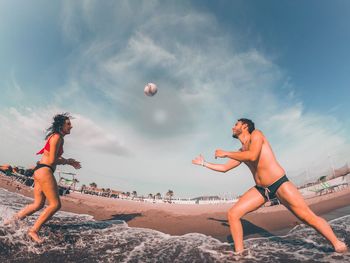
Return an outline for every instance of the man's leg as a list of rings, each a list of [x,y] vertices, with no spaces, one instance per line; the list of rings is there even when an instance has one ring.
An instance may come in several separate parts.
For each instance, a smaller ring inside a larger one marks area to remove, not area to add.
[[[339,252],[343,252],[347,250],[346,244],[340,241],[335,235],[333,231],[327,221],[313,213],[313,212],[308,206],[300,193],[296,187],[290,182],[286,182],[281,185],[277,192],[278,197],[282,203],[284,205],[296,216],[302,221],[312,227],[325,237],[334,247],[335,251]]]
[[[240,219],[242,217],[246,214],[259,208],[265,203],[265,199],[263,197],[255,187],[249,189],[228,212],[228,218],[230,229],[234,242],[236,252],[240,252],[244,249],[243,240],[243,230],[242,225]]]

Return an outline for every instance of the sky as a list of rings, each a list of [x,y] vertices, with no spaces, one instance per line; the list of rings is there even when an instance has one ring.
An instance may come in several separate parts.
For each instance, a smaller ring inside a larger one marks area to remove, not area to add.
[[[0,162],[29,167],[39,159],[35,154],[44,144],[45,129],[49,127],[54,115],[61,112],[70,112],[73,117],[71,134],[65,137],[64,157],[80,160],[83,168],[77,171],[81,184],[97,183],[98,187],[111,188],[123,191],[136,191],[140,195],[144,195],[174,191],[175,197],[187,198],[202,195],[232,196],[241,194],[254,185],[252,175],[244,165],[225,173],[219,173],[191,164],[191,160],[202,153],[208,162],[225,163],[226,159],[218,160],[213,159],[216,148],[234,151],[240,148],[239,142],[231,137],[231,127],[240,117],[250,118],[269,140],[280,163],[285,169],[291,180],[306,179],[349,162],[350,142],[349,97],[350,47],[350,2],[337,0],[333,1],[222,1],[135,1],[8,1],[0,0],[0,89],[1,93],[0,114],[1,127],[0,132]],[[148,97],[143,94],[144,85],[150,82],[156,83],[159,92],[153,97]],[[61,171],[74,172],[73,168],[62,166]]]

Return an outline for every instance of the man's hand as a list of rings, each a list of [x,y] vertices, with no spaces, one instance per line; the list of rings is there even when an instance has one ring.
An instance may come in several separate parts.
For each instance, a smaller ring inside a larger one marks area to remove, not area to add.
[[[69,165],[70,165],[76,169],[80,169],[81,167],[81,166],[80,162],[75,160],[76,159],[69,158],[66,163]]]
[[[223,158],[227,157],[227,152],[220,149],[217,149],[215,152],[215,158]]]
[[[205,161],[203,156],[201,155],[199,155],[199,156],[192,160],[192,164],[201,165],[202,167]]]

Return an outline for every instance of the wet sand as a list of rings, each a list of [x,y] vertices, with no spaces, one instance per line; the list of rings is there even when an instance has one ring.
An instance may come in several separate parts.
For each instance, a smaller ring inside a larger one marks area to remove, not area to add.
[[[76,193],[72,193],[61,198],[62,202],[62,210],[75,213],[92,215],[97,220],[124,220],[131,227],[149,228],[173,235],[182,235],[188,233],[200,233],[211,236],[225,242],[226,241],[231,242],[231,238],[227,218],[227,211],[233,204],[216,204],[200,205],[170,204],[166,203],[158,204],[108,198]],[[264,236],[279,235],[287,233],[293,227],[301,223],[297,218],[282,205],[268,207],[263,207],[254,212],[247,214],[242,220],[245,238]],[[350,209],[344,207],[350,207],[350,187],[340,191],[307,199],[307,202],[315,213],[329,220],[349,214]],[[28,197],[33,197],[33,189],[19,183],[13,182],[6,176],[0,175],[0,187],[12,192],[16,192]]]

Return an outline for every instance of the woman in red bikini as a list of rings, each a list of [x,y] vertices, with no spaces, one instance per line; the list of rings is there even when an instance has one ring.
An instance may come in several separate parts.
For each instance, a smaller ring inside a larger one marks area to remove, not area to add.
[[[33,239],[35,242],[42,243],[42,239],[39,237],[38,233],[44,223],[48,221],[61,207],[61,204],[59,196],[57,183],[53,174],[57,165],[70,165],[76,169],[80,169],[81,167],[80,162],[70,158],[66,159],[62,157],[63,151],[64,136],[70,133],[72,126],[70,121],[70,117],[68,113],[61,114],[57,114],[54,118],[52,125],[47,129],[46,142],[45,147],[36,154],[42,154],[42,158],[37,164],[34,170],[34,180],[35,184],[34,189],[34,202],[23,209],[16,214],[15,219],[23,219],[44,207],[46,199],[48,200],[48,205],[43,212],[42,212],[33,226],[28,232],[29,237]]]

